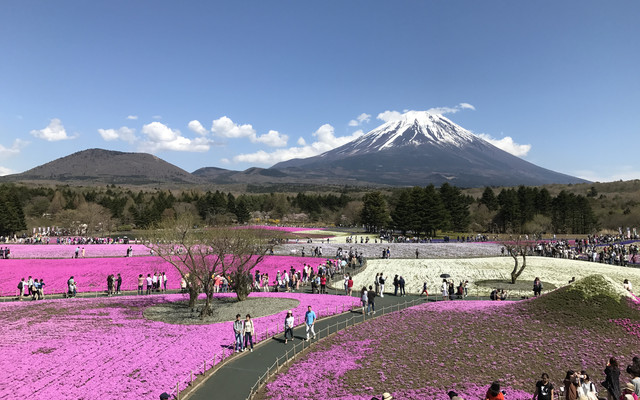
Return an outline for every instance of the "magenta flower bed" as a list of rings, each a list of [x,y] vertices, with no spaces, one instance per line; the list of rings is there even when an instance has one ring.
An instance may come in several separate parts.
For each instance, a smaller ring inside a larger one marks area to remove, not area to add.
[[[294,227],[277,226],[263,225],[252,225],[250,226],[246,226],[238,227],[238,229],[243,229],[270,230],[286,232],[292,233],[296,232],[305,231],[321,231],[325,228],[316,228]]]
[[[0,295],[7,296],[15,296],[17,292],[17,285],[21,278],[27,279],[30,274],[36,279],[44,279],[45,285],[45,293],[60,293],[68,291],[66,283],[70,276],[74,276],[79,292],[98,291],[105,291],[107,286],[107,275],[120,273],[123,279],[123,290],[137,290],[137,278],[139,274],[143,275],[166,272],[168,289],[180,289],[180,275],[174,267],[160,258],[150,257],[89,258],[81,259],[18,259],[0,260]],[[301,269],[304,263],[310,264],[316,271],[318,265],[327,261],[323,258],[280,256],[265,256],[264,260],[254,268],[264,273],[268,273],[270,278],[270,285],[274,282],[277,270],[283,271],[293,266],[296,270]]]
[[[208,325],[174,325],[144,319],[142,312],[145,307],[164,302],[184,299],[182,295],[92,299],[47,300],[35,303],[6,303],[0,305],[0,351],[3,355],[0,359],[0,398],[75,399],[155,399],[163,391],[172,392],[178,382],[183,389],[190,379],[190,371],[201,372],[205,359],[210,367],[214,356],[216,363],[230,354],[229,346],[233,344],[232,321]],[[296,299],[301,303],[292,311],[301,321],[307,306],[311,305],[323,316],[347,309],[356,303],[357,299],[345,296],[260,293],[251,297],[278,297]],[[276,326],[281,332],[285,314],[280,313],[255,319],[256,340],[263,341],[267,327],[271,336]]]
[[[85,257],[89,258],[102,257],[124,257],[130,245],[133,250],[133,256],[149,255],[149,250],[146,246],[138,244],[98,244],[76,245],[50,244],[24,244],[20,245],[8,245],[0,246],[3,248],[7,247],[11,250],[10,258],[14,259],[33,258],[37,258],[41,259],[48,258],[74,258],[76,247],[85,248]],[[82,255],[82,251],[80,251],[80,258]]]
[[[492,380],[500,380],[508,399],[526,400],[531,398],[535,383],[543,372],[548,372],[556,388],[560,387],[566,370],[586,370],[596,383],[604,379],[602,372],[609,357],[615,356],[624,364],[629,362],[640,347],[640,322],[629,320],[614,321],[623,331],[604,320],[593,320],[593,325],[573,329],[561,328],[557,323],[526,312],[528,302],[464,301],[445,301],[420,305],[379,317],[341,332],[321,342],[309,353],[294,362],[287,372],[280,374],[266,386],[266,399],[290,399],[293,392],[299,400],[335,398],[355,400],[368,400],[389,391],[396,399],[429,399],[448,400],[447,391],[454,390],[467,399],[482,399]]]

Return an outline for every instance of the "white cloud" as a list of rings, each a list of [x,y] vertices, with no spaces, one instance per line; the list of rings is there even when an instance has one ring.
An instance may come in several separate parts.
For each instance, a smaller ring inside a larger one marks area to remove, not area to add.
[[[106,141],[110,141],[121,140],[129,143],[133,143],[139,139],[135,135],[135,129],[129,128],[125,126],[118,129],[97,129],[102,138]]]
[[[401,119],[402,115],[402,113],[397,111],[392,111],[388,110],[386,111],[378,114],[377,119],[381,120],[385,122],[393,121]]]
[[[136,115],[128,115],[126,118],[126,119],[131,120],[137,120],[138,118],[138,116]]]
[[[305,146],[306,144],[306,140],[302,137],[301,137],[297,140],[297,144],[300,146]]]
[[[241,154],[233,157],[233,162],[244,162],[258,164],[273,164],[295,158],[305,158],[314,156],[320,154],[347,143],[363,135],[362,130],[359,130],[348,136],[335,137],[333,125],[325,124],[320,127],[313,135],[317,140],[310,145],[302,145],[285,149],[281,149],[271,152],[267,152],[263,150],[254,153],[246,154]],[[297,144],[306,143],[304,139],[300,138]]]
[[[445,114],[453,114],[466,109],[475,110],[474,106],[468,103],[461,103],[454,107],[437,107],[428,109],[427,112],[434,114],[444,115]],[[396,111],[392,111],[388,110],[382,113],[378,114],[377,119],[381,120],[385,122],[394,121],[402,119],[402,115],[413,110],[406,110],[406,109],[402,112]]]
[[[255,137],[256,133],[251,124],[238,125],[234,123],[229,117],[224,116],[216,120],[213,120],[212,125],[211,131],[215,134],[219,136],[228,138],[232,138]]]
[[[32,130],[30,133],[34,136],[41,139],[52,142],[55,141],[73,139],[77,136],[68,136],[66,131],[60,119],[54,117],[50,122],[48,126],[40,130]]]
[[[267,134],[261,135],[257,137],[252,137],[251,141],[265,144],[271,147],[283,147],[287,145],[288,137],[287,135],[280,134],[279,132],[274,130],[270,130]]]
[[[506,136],[501,139],[496,139],[486,134],[478,134],[475,135],[483,139],[502,150],[507,152],[515,156],[519,157],[523,157],[527,155],[531,148],[531,144],[519,144],[513,141],[513,140],[510,136]]]
[[[143,126],[142,133],[148,138],[141,145],[141,149],[152,153],[163,150],[195,152],[205,152],[209,150],[210,146],[210,140],[206,138],[200,137],[194,139],[190,139],[183,136],[179,130],[173,130],[167,126],[159,122],[152,122]]]
[[[358,126],[363,124],[364,123],[369,123],[370,121],[371,116],[370,114],[362,113],[356,119],[349,121],[349,126]]]
[[[0,166],[0,176],[10,175],[11,174],[16,173],[13,170],[5,167]]]
[[[162,119],[162,116],[160,115],[155,115],[151,117],[153,118],[152,119],[158,120]]]
[[[286,146],[288,140],[288,136],[280,133],[277,131],[271,130],[266,134],[258,136],[251,124],[246,124],[240,125],[233,122],[230,118],[224,116],[213,121],[211,130],[215,135],[227,138],[249,138],[252,143],[261,143],[271,147],[282,147]]]
[[[19,154],[23,148],[27,146],[30,142],[19,139],[15,139],[11,146],[12,147],[6,147],[0,144],[0,158],[4,159],[5,158]]]
[[[192,131],[202,136],[206,136],[208,132],[201,123],[197,120],[193,120],[188,123],[188,128]]]
[[[640,173],[636,167],[628,165],[616,166],[614,170],[612,171],[610,166],[604,165],[596,171],[588,170],[578,170],[572,173],[572,175],[594,182],[612,182],[621,180],[625,181],[630,180],[640,179]]]

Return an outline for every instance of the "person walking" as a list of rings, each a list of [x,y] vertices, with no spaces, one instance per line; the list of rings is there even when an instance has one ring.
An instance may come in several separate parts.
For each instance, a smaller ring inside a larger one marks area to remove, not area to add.
[[[120,294],[121,293],[122,279],[121,274],[119,273],[117,274],[116,285],[116,294]]]
[[[237,314],[236,319],[233,324],[233,328],[235,339],[235,346],[234,348],[236,353],[242,351],[243,345],[243,321],[239,318],[241,318],[241,314]]]
[[[379,294],[379,273],[376,273],[375,280],[374,278],[375,293],[378,294]]]
[[[421,294],[420,292],[420,297],[422,294],[426,294],[424,295],[428,296],[427,284],[426,280],[423,284],[423,288]]]
[[[399,285],[399,279],[397,274],[396,274],[393,279],[394,292],[394,296],[396,296],[398,295]]]
[[[243,324],[244,344],[243,351],[247,349],[250,343],[250,352],[253,352],[253,342],[254,328],[254,324],[251,318],[250,314],[247,314],[245,320]]]
[[[147,295],[151,294],[152,290],[153,284],[152,278],[150,272],[147,276],[146,281],[146,293]]]
[[[143,292],[144,278],[142,274],[139,274],[138,281],[138,285],[137,294],[142,296]]]
[[[290,337],[292,341],[294,339],[293,332],[294,322],[295,320],[292,313],[292,310],[289,310],[285,318],[285,331],[284,335],[285,343],[286,345],[288,342],[288,338]]]
[[[348,280],[348,296],[351,296],[352,294],[352,293],[354,282],[350,274],[349,273]]]
[[[368,302],[368,295],[367,288],[365,287],[363,287],[361,291],[361,296],[362,310],[362,314],[364,315],[366,311]]]
[[[605,380],[603,384],[607,390],[608,400],[615,400],[619,399],[621,394],[620,387],[620,372],[618,363],[616,357],[611,357],[604,371],[605,375]]]
[[[310,334],[310,332],[313,336],[313,339],[316,339],[316,334],[314,328],[315,323],[317,318],[316,313],[312,310],[312,306],[310,305],[309,304],[307,312],[305,314],[306,337],[306,340],[309,340]]]
[[[367,293],[367,311],[368,315],[375,314],[375,301],[376,293],[373,289],[372,286],[369,286],[369,290]]]
[[[383,273],[380,273],[379,279],[380,287],[380,297],[382,298],[384,297],[385,279]]]
[[[22,278],[20,282],[18,283],[17,287],[19,291],[18,298],[19,301],[22,301],[24,295],[26,283],[25,282],[25,278]]]
[[[398,280],[398,282],[400,294],[403,298],[406,295],[405,290],[405,280],[401,275]]]

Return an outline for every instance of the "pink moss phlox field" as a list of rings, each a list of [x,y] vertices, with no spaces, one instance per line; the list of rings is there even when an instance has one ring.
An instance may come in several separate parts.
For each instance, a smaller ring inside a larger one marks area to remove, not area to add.
[[[69,259],[74,257],[76,248],[80,247],[80,256],[82,256],[82,248],[85,248],[85,257],[125,257],[128,247],[132,247],[134,257],[135,256],[149,255],[150,251],[146,246],[138,244],[89,244],[85,245],[47,244],[12,244],[1,246],[3,248],[8,247],[11,252],[10,256],[12,259],[33,258],[43,259],[48,258],[58,258]]]
[[[17,292],[17,286],[20,279],[32,276],[36,279],[44,279],[45,285],[45,294],[67,292],[67,287],[66,283],[70,276],[74,276],[79,292],[105,291],[107,286],[107,275],[120,273],[123,279],[123,290],[137,290],[137,276],[142,273],[145,278],[149,274],[167,272],[167,289],[180,289],[180,275],[174,267],[160,258],[150,257],[87,258],[69,259],[19,259],[0,260],[0,294],[6,296],[15,296]],[[297,270],[301,269],[304,263],[310,264],[316,271],[318,265],[326,263],[326,258],[281,256],[265,256],[262,262],[254,268],[262,273],[268,273],[270,278],[270,286],[274,281],[278,270],[282,271],[287,270],[292,266]]]
[[[229,356],[233,342],[232,321],[208,325],[173,325],[145,319],[142,314],[143,308],[164,302],[184,300],[182,295],[64,300],[48,300],[30,303],[0,303],[0,352],[3,356],[0,360],[0,398],[77,399],[94,399],[98,398],[119,399],[156,398],[164,391],[171,392],[179,381],[182,389],[190,381],[190,371],[202,372],[203,361],[207,360],[209,368],[215,355],[217,364],[224,357]],[[347,309],[357,303],[357,299],[345,296],[292,294],[288,293],[258,293],[250,297],[275,297],[296,299],[301,302],[293,310],[297,323],[302,322],[307,306],[311,304],[321,317]],[[256,341],[264,340],[266,328],[272,336],[275,331],[282,332],[285,313],[280,313],[255,319]]]
[[[325,228],[316,228],[294,227],[277,226],[265,225],[252,225],[239,227],[236,229],[244,229],[265,230],[278,231],[292,233],[304,231],[321,231]]]
[[[423,304],[376,318],[341,332],[317,345],[312,351],[296,360],[287,371],[279,374],[266,386],[265,399],[289,399],[293,392],[298,399],[344,399],[363,400],[389,392],[397,399],[428,399],[447,400],[447,391],[454,390],[467,399],[482,398],[492,380],[499,380],[507,394],[506,399],[530,400],[536,380],[546,371],[556,387],[560,386],[566,370],[586,370],[597,383],[602,379],[602,371],[609,357],[614,356],[621,360],[630,360],[640,346],[640,321],[624,320],[613,321],[630,335],[618,334],[607,328],[607,320],[593,321],[595,330],[588,326],[569,329],[560,325],[555,321],[532,316],[526,312],[526,302],[470,301],[444,301],[435,303]],[[339,358],[345,367],[337,370],[333,361],[326,363],[326,354]],[[286,387],[295,388],[288,393]]]

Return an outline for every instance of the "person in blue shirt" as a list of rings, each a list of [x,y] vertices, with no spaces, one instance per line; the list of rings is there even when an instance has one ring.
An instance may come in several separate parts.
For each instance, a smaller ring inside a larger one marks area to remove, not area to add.
[[[313,311],[311,306],[309,304],[307,312],[305,314],[306,336],[306,340],[309,340],[310,335],[310,331],[313,336],[313,339],[316,339],[316,334],[314,329],[314,325],[317,318],[316,313]]]

